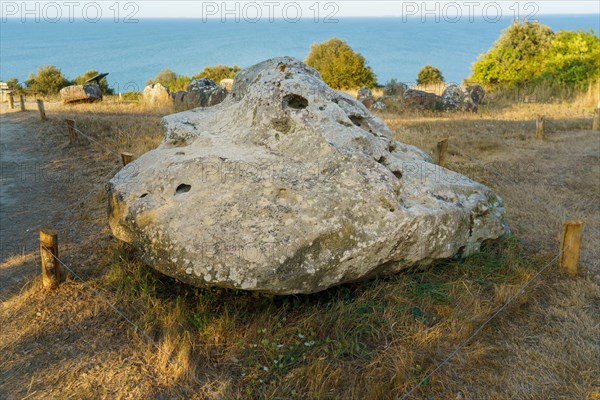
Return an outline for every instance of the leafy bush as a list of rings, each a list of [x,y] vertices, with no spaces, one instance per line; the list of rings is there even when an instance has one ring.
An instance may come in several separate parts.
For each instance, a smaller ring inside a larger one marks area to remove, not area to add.
[[[444,82],[444,78],[440,70],[430,65],[426,65],[418,72],[417,84],[422,85],[435,84],[439,84]]]
[[[307,57],[305,63],[320,72],[322,78],[328,85],[334,89],[355,89],[365,86],[372,88],[376,85],[376,77],[371,68],[366,66],[365,59],[360,53],[353,51],[351,47],[344,41],[337,38],[333,38],[324,42],[313,44]]]
[[[596,60],[600,59],[600,39],[592,32],[582,32],[562,31],[556,34],[548,27],[537,22],[516,22],[506,29],[491,49],[485,54],[479,56],[478,61],[474,63],[472,76],[469,80],[483,84],[491,88],[499,88],[531,83],[576,86],[580,88],[584,87],[600,75],[600,63]]]
[[[179,75],[170,69],[166,68],[159,72],[153,79],[149,79],[146,83],[146,85],[152,85],[150,84],[160,83],[167,87],[172,91],[181,90],[185,90],[190,81],[190,77],[183,75]]]
[[[85,84],[88,80],[98,75],[98,71],[94,70],[90,70],[81,75],[76,77],[73,83],[79,85]],[[104,95],[110,95],[114,94],[114,89],[109,88],[106,78],[102,78],[99,82],[100,89]]]
[[[233,79],[237,73],[241,70],[239,66],[235,65],[231,67],[224,65],[218,65],[214,66],[209,66],[205,67],[202,71],[194,75],[193,75],[192,79],[197,79],[206,78],[210,79],[219,84],[221,80],[226,79]]]
[[[142,96],[142,92],[126,92],[122,94],[122,99],[126,101],[138,101],[140,100]]]
[[[558,83],[576,86],[579,90],[585,88],[588,83],[593,81],[600,76],[600,39],[595,35],[593,31],[587,32],[561,31],[556,34],[549,47],[544,54],[543,71],[538,80],[546,84]]]
[[[72,83],[64,77],[60,69],[52,65],[45,65],[38,68],[37,75],[30,74],[25,83],[28,88],[40,93],[47,94],[56,94],[64,87],[71,85]]]
[[[21,92],[23,89],[23,88],[16,77],[9,78],[6,82],[7,85],[9,90],[12,90],[17,92]]]

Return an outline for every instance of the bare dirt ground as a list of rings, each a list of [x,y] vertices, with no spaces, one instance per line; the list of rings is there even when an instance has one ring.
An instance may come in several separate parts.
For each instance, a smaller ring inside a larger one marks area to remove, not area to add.
[[[192,382],[107,305],[124,298],[105,285],[107,272],[119,251],[106,226],[104,184],[118,169],[120,161],[109,149],[125,149],[140,154],[160,141],[159,115],[136,115],[134,123],[118,114],[105,121],[110,112],[79,115],[83,130],[108,132],[102,142],[109,150],[85,141],[69,146],[62,120],[70,111],[54,114],[51,106],[46,106],[51,121],[41,122],[36,112],[3,112],[0,118],[2,176],[0,217],[2,245],[0,280],[0,399],[110,398],[271,398],[264,389],[259,397],[235,387],[241,356],[233,339],[226,336],[233,332],[250,341],[262,320],[268,331],[280,316],[291,325],[302,311],[283,308],[240,307],[252,322],[216,313],[205,330],[210,339],[199,352],[209,361],[203,364],[188,360],[185,365],[203,365],[194,370],[202,382]],[[566,278],[553,266],[520,299],[497,318],[411,398],[424,399],[595,399],[600,391],[598,334],[600,309],[600,134],[589,130],[581,112],[566,110],[548,125],[547,137],[542,143],[531,138],[533,125],[519,114],[502,113],[503,121],[492,115],[412,118],[384,115],[399,140],[430,150],[441,137],[451,136],[449,167],[489,185],[505,199],[512,231],[530,253],[548,262],[557,251],[562,221],[578,217],[585,221],[580,277]],[[383,311],[390,316],[390,330],[377,332],[383,342],[372,346],[376,355],[367,359],[366,373],[356,375],[356,385],[344,379],[360,369],[325,363],[327,358],[315,355],[306,370],[295,369],[288,379],[307,382],[304,390],[291,398],[374,398],[399,398],[415,381],[444,358],[467,333],[463,328],[445,330],[427,326],[416,327],[416,353],[393,335],[398,330],[413,332],[405,320],[395,320],[396,305]],[[59,232],[60,257],[88,282],[84,285],[71,278],[59,290],[45,294],[39,288],[38,229],[44,224]],[[161,314],[157,309],[169,305],[154,298],[138,296],[127,307],[128,316],[140,310],[135,322],[164,318],[165,332],[161,347],[175,354],[185,342],[191,347],[199,340],[192,331],[176,329],[183,323],[168,310]],[[377,296],[382,291],[388,300],[396,296],[393,281],[376,284],[369,294],[367,316],[378,311]],[[319,303],[297,325],[326,325],[336,312],[319,321]],[[493,297],[505,300],[518,284],[491,287]],[[475,302],[474,308],[485,308],[477,302],[482,295],[468,285],[458,291]],[[153,140],[137,137],[140,120],[146,121],[143,129]],[[153,337],[160,336],[158,328],[149,321],[145,324]],[[364,314],[350,314],[348,326],[353,327]],[[346,355],[342,361],[353,364],[366,362]],[[142,294],[153,290],[142,285],[134,289]],[[453,314],[448,325],[463,323]]]
[[[60,246],[68,249],[85,239],[85,224],[76,227],[71,223],[81,215],[82,206],[95,195],[105,179],[101,171],[111,165],[92,165],[106,158],[104,154],[98,158],[97,153],[107,153],[103,148],[97,149],[90,155],[77,146],[69,146],[63,121],[52,120],[45,125],[41,124],[34,104],[28,104],[27,112],[9,112],[4,104],[0,119],[0,161],[1,165],[0,208],[1,255],[0,262],[0,300],[4,300],[22,288],[26,281],[39,273],[39,230],[43,225],[61,233]]]

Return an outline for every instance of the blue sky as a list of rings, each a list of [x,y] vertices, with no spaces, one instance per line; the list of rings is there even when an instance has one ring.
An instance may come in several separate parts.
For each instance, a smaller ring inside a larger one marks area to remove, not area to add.
[[[317,8],[321,17],[331,15],[337,17],[356,17],[365,16],[376,17],[405,15],[414,17],[431,16],[435,14],[449,16],[456,15],[457,12],[464,16],[473,15],[480,18],[484,13],[491,15],[500,10],[504,16],[512,15],[527,16],[549,14],[600,14],[600,2],[582,0],[520,1],[513,0],[505,1],[474,1],[470,0],[458,1],[409,1],[403,0],[381,1],[363,1],[353,0],[331,1],[270,1],[157,1],[140,1],[134,2],[139,6],[138,17],[187,18],[220,18],[230,12],[246,13],[251,19],[260,14],[263,19],[268,18],[269,13],[280,19],[285,9],[291,19],[295,17],[299,4],[303,17],[314,17]]]

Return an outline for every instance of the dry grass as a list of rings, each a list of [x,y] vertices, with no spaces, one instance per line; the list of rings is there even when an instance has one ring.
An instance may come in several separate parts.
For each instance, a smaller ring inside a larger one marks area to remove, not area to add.
[[[0,305],[0,394],[7,398],[242,398],[371,399],[398,398],[423,377],[555,254],[561,223],[565,218],[582,217],[587,223],[581,264],[587,272],[578,278],[566,278],[552,267],[518,300],[414,394],[413,398],[490,399],[584,399],[599,391],[598,372],[597,314],[600,301],[599,279],[600,220],[598,215],[600,170],[598,133],[588,131],[591,107],[583,99],[566,104],[490,104],[478,114],[382,114],[399,140],[430,150],[441,137],[451,137],[449,166],[493,187],[505,200],[514,237],[490,246],[469,259],[438,262],[432,269],[411,271],[389,278],[338,287],[316,295],[278,297],[223,290],[189,288],[142,265],[134,251],[112,240],[106,225],[104,184],[119,166],[119,159],[107,149],[140,154],[156,146],[162,139],[159,118],[170,110],[150,110],[135,104],[107,103],[66,108],[55,103],[45,106],[51,121],[41,124],[33,111],[25,122],[56,161],[75,160],[84,171],[74,182],[55,182],[57,199],[64,208],[68,228],[61,230],[61,257],[86,279],[85,285],[74,279],[49,294],[38,291],[38,277]],[[79,128],[105,147],[83,141],[68,147],[63,118],[75,118]],[[91,288],[126,314],[158,343],[160,351],[116,314]],[[541,143],[533,138],[535,114],[548,116],[547,139]],[[36,266],[31,255],[3,264],[0,270],[19,264]],[[173,365],[165,352],[178,361]]]

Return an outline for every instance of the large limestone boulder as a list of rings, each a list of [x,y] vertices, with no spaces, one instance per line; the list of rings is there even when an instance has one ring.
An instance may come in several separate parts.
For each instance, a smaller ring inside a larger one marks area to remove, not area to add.
[[[142,96],[144,103],[148,105],[163,105],[170,104],[172,101],[170,90],[164,85],[160,83],[156,83],[147,86],[144,88]]]
[[[409,86],[404,83],[395,81],[397,80],[392,80],[384,86],[383,91],[384,96],[399,97],[403,97],[404,93],[409,90]]]
[[[432,164],[429,156],[421,150],[394,140],[388,127],[351,96],[331,89],[322,81],[318,72],[290,56],[265,61],[240,72],[236,77],[231,94],[221,103],[211,108],[198,108],[164,117],[162,122],[165,132],[164,143],[125,166],[111,181],[109,187],[110,225],[115,236],[139,249],[147,263],[163,273],[195,286],[216,286],[283,294],[316,292],[338,284],[396,272],[418,263],[422,264],[459,255],[466,256],[478,250],[481,243],[507,233],[502,200],[488,188],[461,175]]]
[[[216,84],[213,80],[206,78],[200,78],[202,79],[193,80],[187,85],[188,96],[186,97],[186,101],[189,107],[209,107],[218,104],[224,100],[227,95],[227,90],[222,86]]]
[[[172,93],[171,94],[172,99],[174,104],[177,106],[182,106],[186,105],[186,100],[188,93],[187,91],[183,91],[179,90]]]
[[[433,93],[417,90],[411,89],[407,89],[403,94],[402,108],[409,110],[427,110],[431,111],[435,110],[439,107],[440,101],[440,97]]]
[[[231,91],[233,85],[234,79],[228,78],[224,79],[223,78],[220,82],[220,85],[224,87],[227,91],[227,92]]]
[[[478,105],[482,103],[486,95],[486,91],[485,90],[482,86],[478,84],[474,84],[466,87],[466,91],[467,91],[471,99],[474,103],[476,105]]]
[[[98,84],[85,84],[81,85],[76,85],[68,86],[60,90],[61,101],[65,104],[71,103],[90,102],[97,101],[103,98],[101,89]]]
[[[374,100],[373,93],[368,87],[364,86],[358,90],[357,95],[357,100],[361,102],[365,107],[369,109],[373,106]]]
[[[441,96],[441,101],[442,109],[446,110],[455,111],[469,111],[473,112],[477,111],[477,106],[472,99],[468,91],[460,86],[452,84],[446,87]]]

